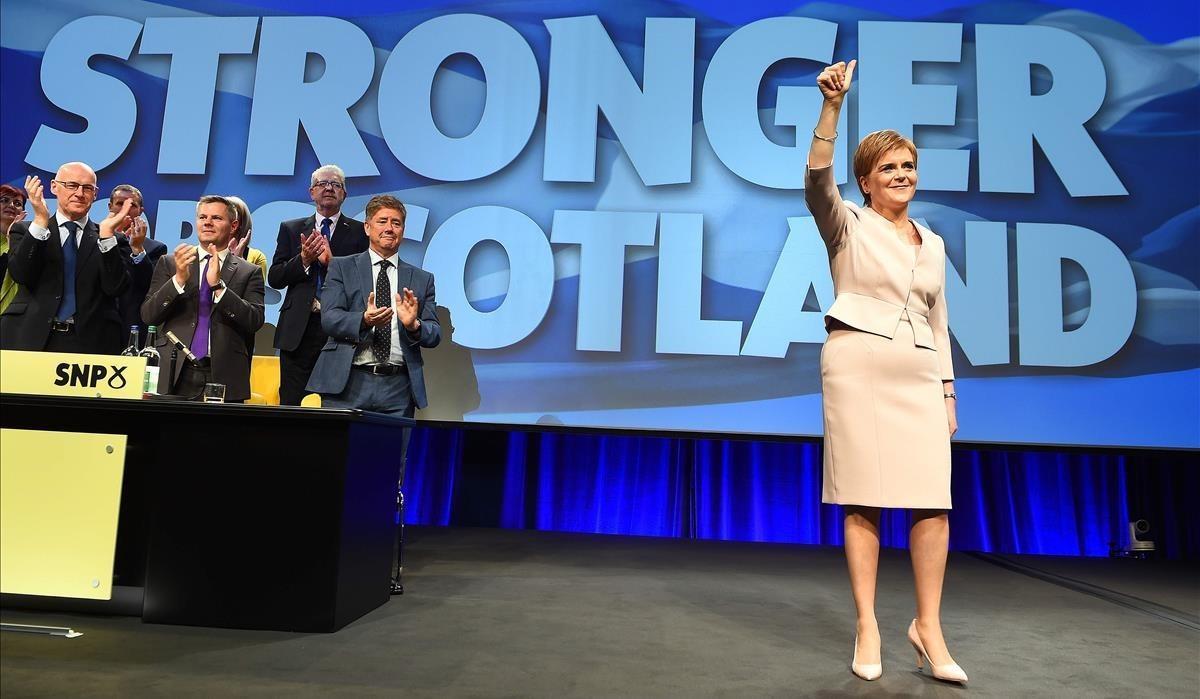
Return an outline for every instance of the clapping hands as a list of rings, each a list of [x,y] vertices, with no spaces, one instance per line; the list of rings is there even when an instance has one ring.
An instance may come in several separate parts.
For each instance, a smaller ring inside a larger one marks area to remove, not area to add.
[[[318,261],[323,265],[328,266],[332,256],[328,240],[317,230],[315,229],[301,239],[301,260],[305,267],[311,266],[314,261]]]
[[[419,304],[413,292],[407,288],[403,288],[401,292],[394,293],[395,313],[403,327],[410,332],[416,330],[417,327],[416,322],[419,311]]]

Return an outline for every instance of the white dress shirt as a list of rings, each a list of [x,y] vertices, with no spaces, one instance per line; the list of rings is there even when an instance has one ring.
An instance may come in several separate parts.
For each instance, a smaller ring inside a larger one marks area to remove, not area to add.
[[[386,273],[393,296],[388,299],[382,299],[376,298],[376,307],[390,306],[394,309],[394,294],[399,292],[397,268],[399,257],[397,253],[386,259],[390,264]],[[398,317],[394,312],[391,323],[391,345],[388,363],[395,364],[404,364],[404,359],[400,343],[401,339],[400,332],[401,325]],[[370,339],[372,333],[365,344],[360,346],[353,361],[355,365],[371,364],[376,363]],[[379,255],[372,249],[368,248],[368,252],[371,260],[371,286],[374,290],[379,270],[379,264],[384,258]]]
[[[69,231],[64,224],[73,221],[60,211],[56,211],[55,218],[58,225],[60,246],[65,242]],[[49,239],[50,233],[48,228],[31,222],[29,226],[29,232],[35,239],[44,241]],[[117,246],[116,236],[98,239],[97,244],[102,253],[107,252]],[[83,218],[74,221],[78,226],[76,233],[75,245],[78,250],[84,228],[88,225],[88,220],[85,215]]]

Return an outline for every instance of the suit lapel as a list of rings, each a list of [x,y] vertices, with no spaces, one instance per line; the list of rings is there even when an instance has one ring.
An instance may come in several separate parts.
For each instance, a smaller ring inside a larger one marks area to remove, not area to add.
[[[58,226],[56,217],[50,219],[49,229],[51,234],[48,240],[49,254],[51,259],[57,262],[57,268],[61,270],[64,260],[62,250],[62,245],[61,234]]]
[[[200,248],[196,245],[197,256],[196,260],[191,264],[191,272],[185,287],[185,291],[192,292],[198,292],[199,287],[200,277],[203,271],[200,260]]]
[[[375,288],[375,275],[372,268],[371,259],[369,251],[364,251],[358,255],[357,264],[359,272],[358,276],[364,283],[363,289],[364,309],[365,309],[366,300]],[[379,299],[376,299],[376,305],[379,306]]]
[[[352,253],[353,249],[351,237],[353,234],[344,214],[339,217],[331,246],[335,256],[341,256]]]
[[[82,269],[92,256],[98,249],[98,227],[93,222],[89,221],[85,225],[79,243],[77,258],[77,272]]]

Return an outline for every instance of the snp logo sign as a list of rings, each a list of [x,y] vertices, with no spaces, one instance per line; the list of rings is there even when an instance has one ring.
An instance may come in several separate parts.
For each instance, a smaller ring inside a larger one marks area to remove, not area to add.
[[[109,388],[116,390],[124,388],[128,383],[124,373],[128,366],[122,366],[91,364],[77,364],[65,362],[57,364],[56,371],[57,378],[53,383],[57,386],[76,386],[88,388],[95,388],[106,380]]]

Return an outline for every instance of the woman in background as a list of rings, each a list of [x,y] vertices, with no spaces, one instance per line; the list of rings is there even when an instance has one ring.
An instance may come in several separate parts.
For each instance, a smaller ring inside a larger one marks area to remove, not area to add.
[[[233,196],[224,197],[231,202],[238,211],[239,219],[239,224],[231,240],[229,249],[233,253],[260,267],[263,273],[265,282],[268,269],[268,261],[264,253],[259,250],[249,247],[252,235],[252,217],[247,205],[240,197]]]
[[[26,215],[24,208],[26,200],[25,194],[17,187],[3,183],[0,187],[0,281],[0,314],[4,311],[16,296],[18,289],[18,285],[8,273],[9,251],[9,230],[15,222],[23,220]]]
[[[824,100],[809,150],[805,197],[828,251],[836,300],[825,317],[829,334],[820,355],[825,436],[823,502],[845,506],[844,540],[858,625],[851,670],[862,679],[873,680],[882,674],[881,643],[874,607],[879,551],[880,508],[911,509],[910,549],[915,581],[916,614],[906,634],[917,653],[917,668],[928,662],[935,678],[966,684],[967,677],[950,655],[940,627],[940,603],[947,556],[950,496],[950,440],[957,427],[945,292],[945,247],[940,237],[909,219],[909,206],[918,183],[916,147],[911,141],[893,130],[872,132],[860,142],[853,159],[854,177],[866,203],[863,207],[841,200],[832,171],[838,117],[857,62],[827,66],[816,79]]]

